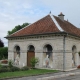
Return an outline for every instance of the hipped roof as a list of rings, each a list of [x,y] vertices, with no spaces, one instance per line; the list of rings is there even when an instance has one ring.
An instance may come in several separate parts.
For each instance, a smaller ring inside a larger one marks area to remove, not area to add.
[[[79,29],[75,26],[69,22],[65,20],[64,21],[62,20],[58,17],[51,14],[50,14],[46,16],[32,24],[31,24],[20,30],[6,37],[6,38],[15,37],[26,36],[39,34],[43,34],[48,33],[46,34],[51,33],[58,33],[59,32],[60,33],[65,32],[69,34],[69,33],[76,36],[80,37],[80,29]]]

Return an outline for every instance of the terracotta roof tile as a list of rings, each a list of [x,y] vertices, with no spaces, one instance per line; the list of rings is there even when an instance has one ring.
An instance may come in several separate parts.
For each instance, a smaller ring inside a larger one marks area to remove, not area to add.
[[[69,22],[64,20],[65,21],[60,20],[58,17],[54,16],[56,20],[60,26],[65,32],[78,36],[80,36],[80,29],[79,29]]]
[[[47,16],[34,23],[29,26],[24,28],[25,29],[20,30],[17,32],[9,36],[9,37],[12,36],[10,37],[17,36],[22,36],[26,35],[39,34],[47,33],[56,32],[60,32],[58,28],[57,28],[55,24],[51,18],[50,15],[47,15]]]
[[[20,36],[24,36],[27,35],[25,36],[30,35],[41,34],[48,33],[61,32],[56,25],[57,24],[53,21],[50,15],[49,15],[45,16],[45,17],[30,25],[16,32],[11,35],[7,36],[10,37]],[[69,22],[64,20],[63,22],[60,18],[59,20],[59,17],[53,16],[52,17],[54,17],[57,22],[59,25],[63,30],[65,32],[75,35],[80,37],[80,29],[79,29]]]

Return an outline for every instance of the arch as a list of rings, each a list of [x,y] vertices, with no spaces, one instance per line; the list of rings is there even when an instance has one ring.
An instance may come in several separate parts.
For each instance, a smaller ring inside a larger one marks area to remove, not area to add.
[[[72,47],[72,52],[75,53],[76,53],[77,48],[76,47],[74,44]]]
[[[43,48],[43,52],[47,54],[45,55],[48,55],[48,59],[51,55],[52,51],[53,50],[51,45],[50,44],[46,44]]]
[[[35,51],[35,47],[33,45],[29,45],[28,47],[28,51]]]
[[[51,45],[50,44],[46,44],[45,46],[44,44],[43,51],[43,64],[45,67],[49,67],[52,68],[53,64],[53,58],[52,53],[53,49]],[[45,62],[48,61],[48,63]]]
[[[35,51],[35,47],[34,44],[30,43],[27,45],[27,53],[29,50],[31,45],[32,46],[34,47],[34,51]]]
[[[49,42],[47,42],[43,44],[42,47],[42,48],[44,52],[44,48],[46,45],[50,45],[52,48],[53,51],[53,45]]]
[[[77,49],[75,45],[73,45],[72,48],[72,67],[75,67],[76,65],[76,53]]]
[[[33,45],[29,45],[28,47],[27,54],[27,66],[30,67],[31,67],[30,60],[31,62],[31,59],[35,57],[35,47]]]
[[[16,65],[19,65],[20,55],[20,46],[16,45],[14,47],[14,61]]]

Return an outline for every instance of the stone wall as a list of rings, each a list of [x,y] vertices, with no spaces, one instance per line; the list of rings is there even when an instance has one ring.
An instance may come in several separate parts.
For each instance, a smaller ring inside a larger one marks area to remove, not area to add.
[[[75,44],[76,48],[75,59],[76,66],[73,68],[76,68],[80,63],[78,52],[80,51],[80,40],[79,39],[75,39],[73,36],[73,38],[69,37],[66,37],[65,45],[67,46],[65,46],[66,52],[66,70],[72,69],[72,48]]]
[[[8,59],[10,59],[14,60],[14,52],[13,52],[15,45],[19,45],[20,47],[20,62],[19,66],[22,67],[23,65],[27,65],[27,53],[28,47],[29,45],[33,45],[35,48],[35,57],[38,57],[39,58],[39,62],[36,66],[36,67],[41,68],[43,68],[43,60],[44,62],[43,55],[43,48],[46,44],[50,44],[51,45],[53,49],[52,53],[53,61],[51,66],[53,66],[50,68],[54,69],[63,70],[63,36],[53,36],[51,37],[36,38],[26,39],[27,38],[22,39],[19,39],[9,40],[9,46],[8,44],[9,48],[8,55]],[[71,69],[72,67],[72,63],[71,65],[72,61],[72,53],[71,55],[72,51],[72,46],[75,45],[76,45],[77,49],[77,52],[78,52],[80,51],[79,46],[80,48],[80,41],[73,38],[67,37],[66,38],[66,43],[65,41],[66,47],[65,45],[66,51],[66,62],[64,63],[66,63],[65,67],[66,65],[66,70]],[[77,53],[76,52],[76,58],[77,56],[76,61],[76,62],[78,66],[80,62],[79,61],[79,57]]]

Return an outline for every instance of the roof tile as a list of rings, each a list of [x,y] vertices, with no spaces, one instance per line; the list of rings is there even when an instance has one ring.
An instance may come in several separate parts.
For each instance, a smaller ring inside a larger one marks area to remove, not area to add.
[[[47,15],[47,16],[34,23],[29,26],[24,28],[13,34],[8,37],[12,36],[10,37],[17,36],[22,36],[26,35],[39,34],[47,33],[56,32],[61,32],[59,30],[51,18],[50,15]]]
[[[45,16],[45,17],[30,25],[16,32],[11,35],[7,36],[10,37],[16,37],[14,36],[18,37],[16,36],[22,36],[27,35],[25,36],[29,35],[40,34],[49,33],[60,32],[60,31],[56,25],[57,24],[53,21],[50,15],[49,15]],[[59,17],[53,16],[52,17],[54,17],[59,25],[64,31],[65,32],[78,36],[80,36],[80,29],[79,29],[69,22],[64,20],[63,22],[60,18],[59,20]]]

